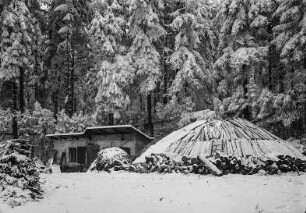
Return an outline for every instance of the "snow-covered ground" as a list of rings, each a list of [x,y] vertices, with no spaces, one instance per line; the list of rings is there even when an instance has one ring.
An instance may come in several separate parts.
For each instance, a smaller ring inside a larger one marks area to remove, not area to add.
[[[44,175],[43,177],[46,181],[44,188],[46,192],[45,199],[38,202],[27,203],[26,205],[12,209],[0,203],[0,213],[113,213],[117,212],[146,213],[171,213],[216,212],[231,212],[236,213],[261,212],[265,213],[272,212],[284,212],[304,213],[306,210],[306,174],[299,176],[292,174],[269,176],[261,176],[255,175],[251,176],[233,175],[229,175],[221,177],[171,174],[164,175],[158,174],[139,174],[118,172],[120,173],[95,173],[91,174],[81,173],[56,174]]]

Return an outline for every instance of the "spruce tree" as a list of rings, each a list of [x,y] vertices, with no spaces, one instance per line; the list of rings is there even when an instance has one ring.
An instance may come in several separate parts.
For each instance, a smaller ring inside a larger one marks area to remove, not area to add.
[[[218,51],[218,58],[215,64],[217,69],[217,73],[219,81],[217,90],[219,99],[224,100],[220,110],[233,115],[241,114],[247,119],[252,119],[252,100],[251,96],[254,96],[249,88],[257,88],[261,83],[262,73],[266,71],[261,68],[267,66],[267,60],[269,45],[269,36],[273,36],[268,33],[269,15],[273,10],[275,2],[271,1],[261,1],[249,0],[245,1],[239,0],[226,0],[223,4],[221,9],[216,18],[220,25],[220,31]]]
[[[27,77],[26,75],[31,71],[33,63],[33,51],[36,47],[33,41],[36,40],[40,30],[36,20],[30,12],[26,2],[19,0],[11,0],[13,1],[4,2],[1,14],[1,37],[0,42],[1,56],[0,79],[4,81],[11,82],[13,91],[12,90],[13,98],[13,105],[12,107],[15,114],[18,110],[24,113],[25,109],[25,82]],[[13,118],[13,134],[16,139],[18,135],[17,130],[17,123],[15,115]]]
[[[103,112],[108,114],[110,126],[114,124],[114,113],[117,118],[119,115],[119,111],[126,109],[130,102],[130,98],[128,92],[129,85],[131,85],[134,75],[128,59],[125,55],[127,51],[127,24],[128,6],[126,1],[120,1],[114,0],[112,1],[95,1],[92,5],[94,12],[94,16],[89,28],[92,39],[91,45],[93,46],[93,50],[95,54],[96,72],[94,77],[94,81],[97,86],[97,93],[95,99],[97,106],[97,114]]]
[[[80,73],[76,73],[76,58],[77,48],[81,48],[86,47],[86,38],[87,34],[85,31],[85,26],[90,20],[90,14],[88,2],[84,0],[80,1],[64,1],[58,0],[52,2],[50,9],[49,20],[49,52],[48,50],[49,58],[49,63],[55,72],[52,76],[52,80],[55,86],[53,92],[56,111],[61,107],[57,106],[60,104],[64,106],[68,115],[72,117],[76,109],[75,83]],[[61,101],[57,99],[61,97]]]
[[[173,21],[170,25],[175,34],[175,41],[173,53],[169,57],[169,61],[173,70],[175,72],[172,84],[169,89],[169,93],[173,96],[177,96],[182,99],[191,97],[195,99],[200,90],[209,100],[209,94],[212,94],[213,90],[213,73],[214,51],[216,48],[216,40],[217,42],[216,34],[212,26],[213,8],[214,8],[212,4],[205,0],[198,1],[175,1],[174,8],[176,9],[169,15],[173,17]]]
[[[286,94],[289,95],[292,102],[292,107],[296,110],[287,111],[286,119],[291,123],[296,120],[301,120],[305,131],[306,129],[306,58],[306,1],[298,0],[288,1],[280,0],[279,5],[273,16],[279,20],[279,24],[273,27],[274,37],[272,43],[275,45],[280,57],[283,66],[286,71],[283,75],[287,76],[283,80]]]
[[[147,104],[147,111],[148,127],[152,136],[154,134],[152,118],[152,94],[161,78],[161,56],[156,47],[161,38],[166,35],[166,31],[162,26],[158,14],[165,6],[165,2],[155,0],[151,1],[147,0],[136,0],[131,2],[131,15],[129,21],[129,35],[133,40],[128,55],[131,59],[135,77],[134,77],[139,89],[139,93],[146,96]]]

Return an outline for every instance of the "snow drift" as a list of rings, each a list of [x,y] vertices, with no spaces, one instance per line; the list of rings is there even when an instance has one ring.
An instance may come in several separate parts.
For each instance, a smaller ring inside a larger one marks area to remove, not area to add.
[[[107,148],[100,151],[96,159],[91,165],[88,170],[89,172],[94,170],[99,171],[111,171],[109,170],[113,168],[115,169],[118,167],[124,167],[124,165],[129,166],[130,161],[128,153],[121,149],[117,147],[113,147],[111,148]]]

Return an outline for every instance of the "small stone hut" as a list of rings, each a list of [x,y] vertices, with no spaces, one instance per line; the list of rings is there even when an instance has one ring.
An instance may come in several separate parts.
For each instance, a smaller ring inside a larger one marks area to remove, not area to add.
[[[213,118],[215,119],[210,119],[200,120],[190,124],[185,127],[170,134],[150,147],[134,161],[136,163],[145,161],[145,157],[151,155],[151,153],[164,153],[173,158],[185,156],[196,157],[200,155],[208,157],[213,156],[217,153],[229,156],[234,156],[238,158],[247,157],[251,156],[264,161],[274,156],[283,155],[288,155],[297,158],[305,159],[305,156],[298,150],[288,142],[283,140],[270,132],[244,119],[226,119],[228,120]]]
[[[57,164],[61,166],[62,170],[69,170],[69,168],[82,168],[86,169],[96,158],[98,152],[102,149],[112,147],[119,147],[126,151],[131,157],[139,155],[145,146],[153,140],[154,138],[148,136],[133,126],[131,125],[119,125],[115,126],[108,126],[88,127],[84,132],[78,133],[50,134],[45,136],[53,142],[54,150],[53,164]]]

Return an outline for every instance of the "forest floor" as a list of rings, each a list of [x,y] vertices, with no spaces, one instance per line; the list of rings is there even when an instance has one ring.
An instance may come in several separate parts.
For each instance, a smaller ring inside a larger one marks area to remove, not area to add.
[[[0,202],[0,213],[100,213],[118,213],[122,212],[143,213],[173,213],[213,212],[253,213],[284,212],[304,213],[306,210],[306,174],[298,175],[294,173],[281,175],[265,176],[254,175],[250,176],[236,175],[227,175],[222,177],[172,174],[163,175],[159,174],[137,174],[131,173],[120,172],[116,173],[95,173],[91,174],[85,173],[72,173],[43,175],[45,195],[43,200],[36,202],[30,202],[22,206],[16,207],[12,209]]]

